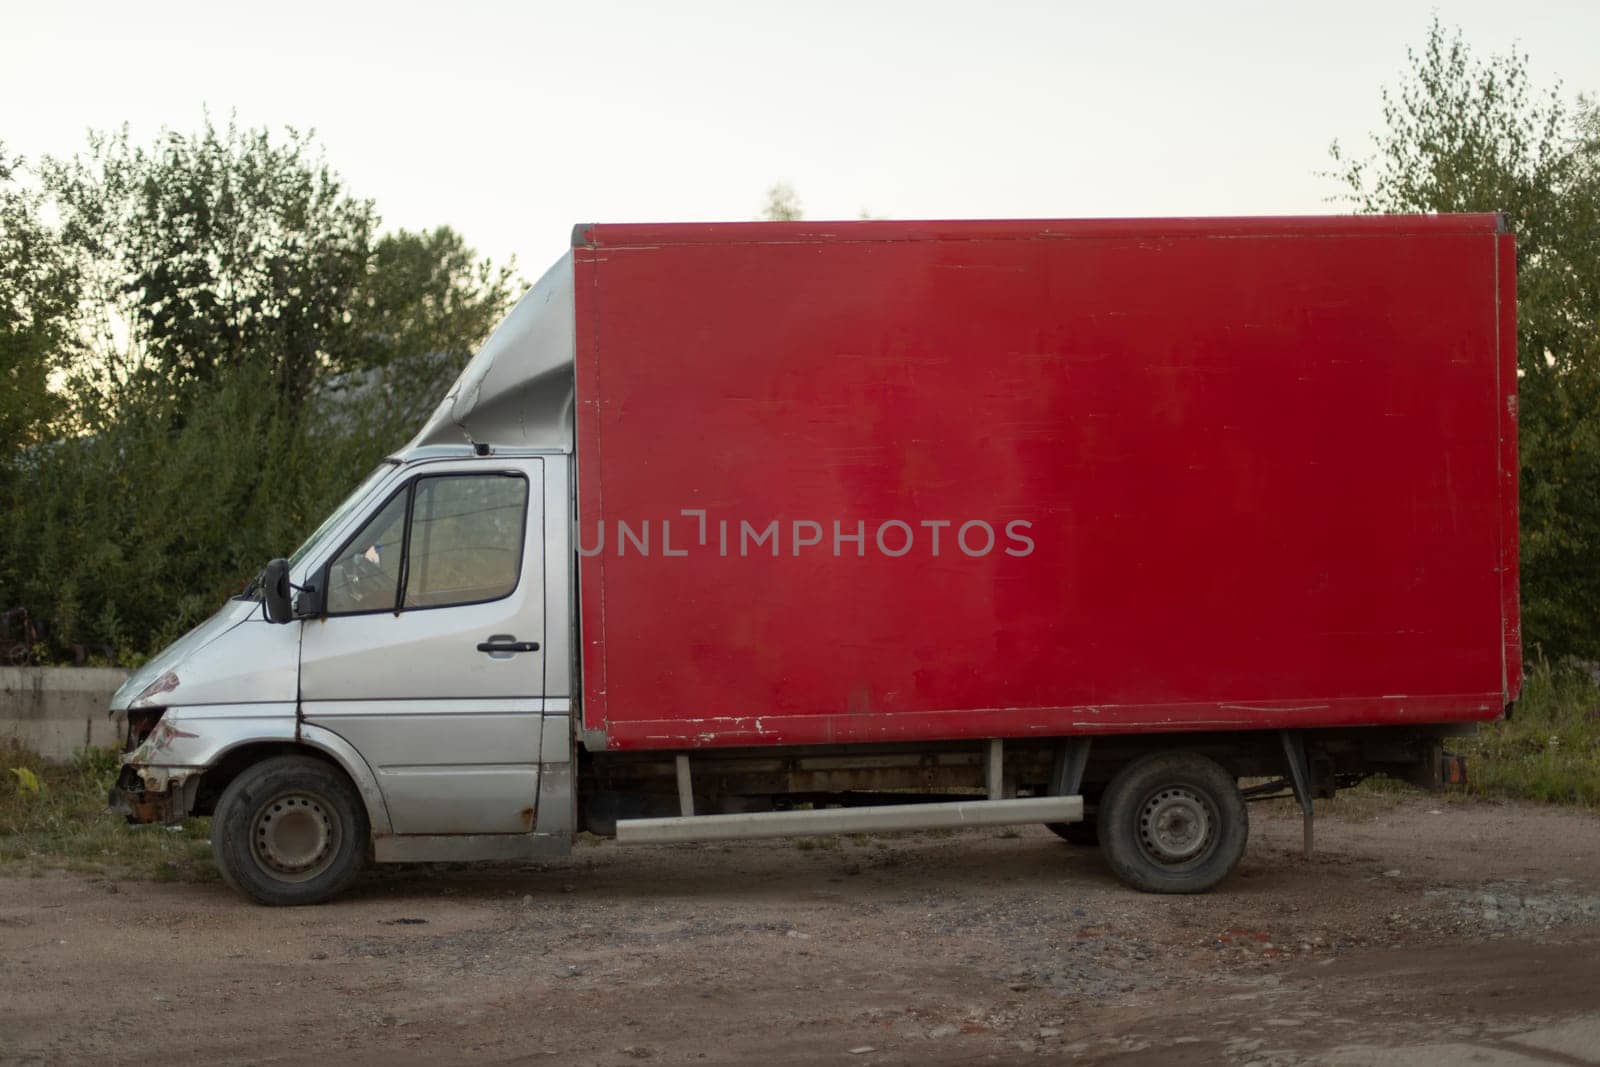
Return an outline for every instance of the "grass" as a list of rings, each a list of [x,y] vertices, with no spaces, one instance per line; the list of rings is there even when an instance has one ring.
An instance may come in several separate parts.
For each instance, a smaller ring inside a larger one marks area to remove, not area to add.
[[[117,756],[106,750],[88,749],[69,764],[49,764],[11,741],[0,743],[0,872],[11,875],[38,876],[51,871],[66,871],[111,878],[136,878],[163,881],[209,881],[217,878],[210,856],[207,820],[191,819],[178,831],[159,826],[129,826],[122,817],[107,810],[106,794],[118,771]]]
[[[1588,807],[1600,806],[1600,684],[1588,670],[1575,666],[1554,666],[1541,658],[1526,675],[1522,692],[1510,719],[1484,725],[1475,737],[1449,741],[1448,750],[1467,756],[1469,792],[1479,795],[1521,799]]]

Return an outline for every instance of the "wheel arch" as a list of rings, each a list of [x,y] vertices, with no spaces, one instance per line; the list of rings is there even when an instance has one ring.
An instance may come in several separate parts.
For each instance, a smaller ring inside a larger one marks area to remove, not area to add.
[[[355,748],[338,735],[320,727],[302,726],[300,740],[266,739],[247,741],[224,750],[202,774],[191,815],[210,815],[225,790],[241,773],[267,759],[285,755],[311,756],[335,767],[350,781],[362,799],[373,836],[387,836],[393,832],[385,802],[371,767]]]

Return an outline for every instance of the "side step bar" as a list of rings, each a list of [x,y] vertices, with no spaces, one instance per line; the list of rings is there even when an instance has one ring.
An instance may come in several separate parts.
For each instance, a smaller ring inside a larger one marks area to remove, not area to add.
[[[900,804],[862,807],[619,820],[615,831],[618,844],[645,844],[752,839],[841,833],[886,832],[926,829],[1082,821],[1083,813],[1082,796],[1050,796],[1029,798]]]

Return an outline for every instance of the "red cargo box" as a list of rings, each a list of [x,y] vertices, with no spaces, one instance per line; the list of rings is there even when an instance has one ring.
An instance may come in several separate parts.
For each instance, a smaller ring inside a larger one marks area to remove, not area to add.
[[[584,725],[589,743],[619,749],[805,744],[1494,719],[1519,688],[1513,243],[1495,215],[1411,217],[589,226],[575,235],[578,500]]]

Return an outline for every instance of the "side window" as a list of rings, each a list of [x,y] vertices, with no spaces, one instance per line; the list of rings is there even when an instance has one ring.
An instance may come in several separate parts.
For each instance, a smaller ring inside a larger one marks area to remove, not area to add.
[[[494,600],[509,595],[516,587],[521,563],[528,484],[524,478],[499,475],[431,476],[416,481],[403,607],[422,608]]]
[[[422,476],[393,497],[333,559],[328,570],[327,614],[333,615],[430,608],[489,601],[506,597],[517,587],[522,559],[528,491],[526,478],[497,474]]]
[[[329,567],[326,609],[329,615],[391,610],[396,606],[402,562],[407,493],[401,492],[392,498],[338,554]]]

